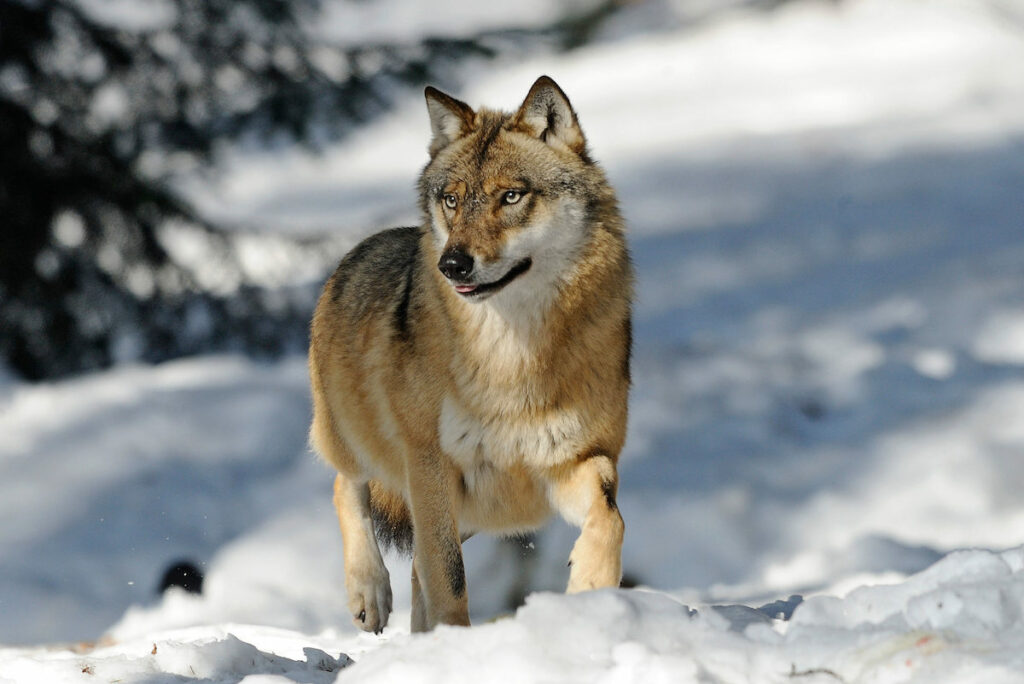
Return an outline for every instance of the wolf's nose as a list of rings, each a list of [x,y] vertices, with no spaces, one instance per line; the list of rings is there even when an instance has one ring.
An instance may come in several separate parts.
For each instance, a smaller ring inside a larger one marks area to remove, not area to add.
[[[474,258],[460,248],[452,248],[445,251],[441,256],[438,266],[439,270],[450,280],[461,280],[465,279],[472,273],[474,266]]]

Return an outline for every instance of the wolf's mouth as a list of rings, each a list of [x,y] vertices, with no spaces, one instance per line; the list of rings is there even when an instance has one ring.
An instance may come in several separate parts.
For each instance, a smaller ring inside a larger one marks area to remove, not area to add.
[[[532,265],[532,259],[528,257],[516,263],[504,276],[490,283],[476,284],[453,283],[456,292],[465,297],[469,298],[492,294],[502,289],[516,278],[528,271]]]

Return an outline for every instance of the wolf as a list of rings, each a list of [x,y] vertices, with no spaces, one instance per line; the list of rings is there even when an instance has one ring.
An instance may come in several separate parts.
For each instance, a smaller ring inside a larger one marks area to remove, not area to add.
[[[438,624],[469,625],[467,590],[461,543],[476,532],[516,535],[540,528],[555,511],[582,530],[569,555],[568,593],[619,585],[624,524],[616,503],[618,457],[625,441],[630,383],[632,268],[616,194],[590,153],[572,104],[554,80],[541,76],[516,112],[476,109],[430,86],[424,90],[431,129],[429,160],[418,181],[422,225],[377,232],[349,251],[326,283],[312,319],[309,358],[313,411],[310,439],[312,449],[335,468],[334,502],[342,534],[348,607],[358,628],[380,633],[393,607],[390,580],[380,549],[389,543],[412,551],[411,631],[428,631]]]

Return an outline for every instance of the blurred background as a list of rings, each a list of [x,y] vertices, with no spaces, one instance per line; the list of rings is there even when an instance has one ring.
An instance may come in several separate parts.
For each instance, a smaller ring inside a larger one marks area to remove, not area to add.
[[[759,601],[903,576],[962,546],[1002,548],[1024,542],[1024,99],[1024,0],[521,0],[513,5],[437,0],[0,0],[0,644],[85,639],[209,621],[247,621],[313,631],[346,627],[340,545],[330,505],[330,472],[304,448],[309,409],[304,355],[309,317],[322,281],[349,247],[383,226],[418,223],[414,183],[425,162],[429,131],[421,90],[431,83],[474,105],[515,108],[537,75],[550,74],[572,98],[593,151],[620,192],[639,278],[630,438],[622,462],[627,574],[630,581],[699,600]],[[479,620],[509,609],[528,591],[562,588],[574,531],[558,523],[523,544],[472,539],[466,547],[473,613]],[[157,593],[164,570],[184,558],[208,576],[202,594]],[[407,611],[407,562],[391,559],[398,609]]]

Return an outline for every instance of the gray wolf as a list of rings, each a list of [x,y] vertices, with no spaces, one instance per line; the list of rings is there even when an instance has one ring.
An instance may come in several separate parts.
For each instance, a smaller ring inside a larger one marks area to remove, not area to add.
[[[429,86],[425,94],[432,134],[428,162],[419,180],[421,226],[385,230],[366,239],[345,256],[325,286],[312,320],[309,359],[313,405],[310,441],[314,450],[338,470],[333,494],[343,539],[348,606],[358,627],[379,633],[387,623],[392,606],[390,579],[380,551],[381,544],[409,545],[413,553],[411,630],[426,631],[438,624],[469,625],[462,542],[474,533],[518,534],[539,528],[555,511],[582,530],[570,554],[568,593],[619,585],[624,525],[616,503],[618,457],[625,441],[630,374],[632,270],[617,200],[602,170],[591,157],[576,114],[565,94],[551,78],[540,77],[515,113],[472,107]]]

